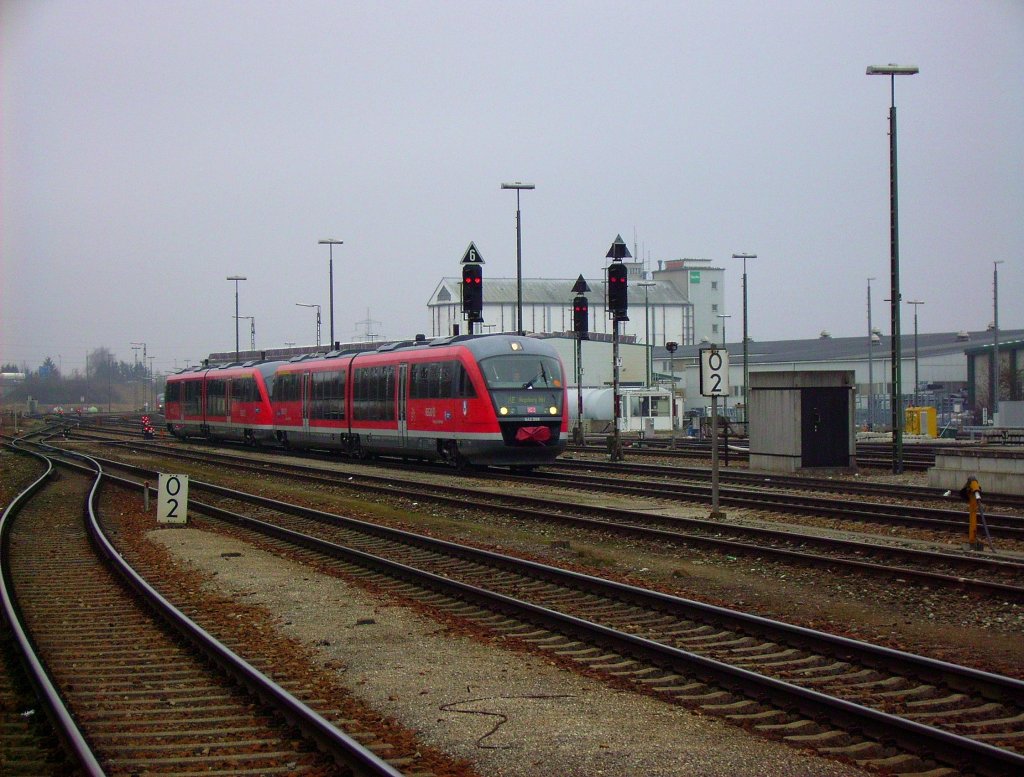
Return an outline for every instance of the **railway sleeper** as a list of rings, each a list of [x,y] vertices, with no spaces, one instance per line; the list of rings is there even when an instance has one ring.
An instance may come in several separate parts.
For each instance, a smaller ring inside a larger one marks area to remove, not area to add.
[[[722,690],[712,690],[705,693],[689,694],[673,694],[673,698],[679,702],[696,704],[704,708],[720,702],[736,698],[732,693]]]
[[[801,681],[801,684],[809,687],[818,686],[827,686],[839,689],[847,689],[861,685],[860,681],[872,677],[877,677],[878,673],[872,669],[861,669],[861,670],[837,676],[808,677]],[[858,681],[856,684],[852,684],[853,681]]]
[[[790,714],[780,709],[759,709],[752,712],[740,712],[727,715],[727,717],[737,722],[757,725],[772,722],[780,722],[786,720]]]
[[[846,747],[854,743],[852,737],[845,731],[834,729],[827,729],[817,733],[802,734],[790,735],[785,737],[786,741],[797,744],[803,744],[810,745],[817,749],[824,747],[830,747],[835,748]]]
[[[892,774],[912,774],[916,777],[955,777],[962,773],[958,770],[945,767],[938,767],[915,756],[901,753],[885,757],[871,759],[857,760],[856,763],[861,766],[880,769]]]
[[[944,721],[948,721],[976,716],[980,717],[995,713],[1004,708],[1000,703],[992,702],[969,708],[923,712],[907,712],[902,716],[917,721],[923,721],[933,719],[940,719]]]
[[[937,711],[951,711],[956,709],[960,704],[966,700],[970,700],[969,696],[959,693],[954,693],[944,697],[907,702],[907,706],[910,710],[929,709]]]
[[[847,745],[835,746],[820,748],[821,752],[853,759],[857,759],[860,763],[866,763],[868,759],[877,759],[886,757],[885,751],[879,742],[871,740],[861,740]]]
[[[958,728],[969,729],[977,729],[981,732],[987,733],[992,729],[1006,727],[1020,727],[1024,722],[1024,712],[1010,717],[964,722],[958,724]]]
[[[704,705],[703,708],[708,711],[718,714],[723,714],[729,717],[739,714],[763,710],[763,707],[756,701],[749,699],[742,699],[733,702],[715,705]]]

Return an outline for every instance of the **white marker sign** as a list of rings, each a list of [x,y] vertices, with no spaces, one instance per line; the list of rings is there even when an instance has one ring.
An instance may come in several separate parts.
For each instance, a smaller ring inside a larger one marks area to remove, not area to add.
[[[188,475],[181,475],[160,473],[158,483],[158,494],[157,519],[158,523],[166,523],[183,524],[187,523]]]
[[[728,396],[730,390],[729,379],[729,366],[728,351],[714,348],[700,349],[700,392],[702,396]]]

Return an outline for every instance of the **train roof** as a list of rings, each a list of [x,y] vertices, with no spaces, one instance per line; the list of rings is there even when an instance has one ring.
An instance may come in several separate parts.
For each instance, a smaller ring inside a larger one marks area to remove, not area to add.
[[[257,360],[242,362],[232,362],[210,366],[204,365],[183,368],[170,375],[167,379],[182,378],[192,374],[215,374],[221,371],[240,370],[249,370],[254,368],[265,377],[270,375],[283,363],[279,360]]]
[[[309,362],[322,362],[340,358],[370,357],[376,355],[396,353],[428,353],[430,349],[457,346],[465,348],[477,359],[517,352],[528,354],[544,354],[557,357],[557,351],[542,338],[526,335],[495,334],[477,335],[464,334],[428,340],[424,337],[419,337],[415,340],[395,341],[384,344],[373,350],[359,349],[336,350],[326,353],[313,353],[297,355],[286,361],[279,362],[277,366],[287,368],[293,365],[299,365]]]

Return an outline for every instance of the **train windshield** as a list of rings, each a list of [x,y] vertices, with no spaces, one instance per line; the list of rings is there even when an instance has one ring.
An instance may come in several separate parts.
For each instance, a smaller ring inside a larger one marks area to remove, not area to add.
[[[561,363],[554,357],[538,355],[516,354],[486,358],[480,361],[480,367],[500,417],[549,417],[561,415],[564,386]]]

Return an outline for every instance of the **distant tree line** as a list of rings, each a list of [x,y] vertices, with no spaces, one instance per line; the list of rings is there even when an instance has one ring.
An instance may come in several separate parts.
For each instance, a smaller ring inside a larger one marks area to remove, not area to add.
[[[25,380],[17,382],[6,381],[3,388],[4,402],[23,402],[31,398],[45,405],[96,405],[112,403],[121,405],[128,403],[142,405],[153,393],[148,370],[142,362],[131,363],[117,360],[109,349],[100,347],[88,353],[85,375],[76,369],[66,377],[51,357],[47,357],[37,370],[30,370],[12,363],[0,365],[0,373],[25,373]],[[162,380],[156,389],[162,391]]]

